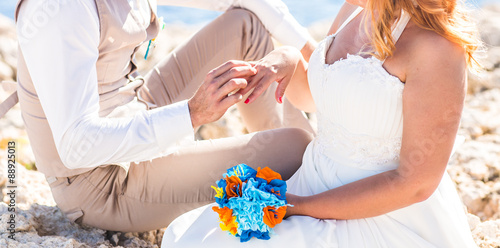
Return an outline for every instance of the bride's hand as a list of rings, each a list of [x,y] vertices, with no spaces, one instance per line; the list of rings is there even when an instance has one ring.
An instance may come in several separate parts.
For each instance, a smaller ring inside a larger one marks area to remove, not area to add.
[[[276,101],[282,104],[282,98],[289,83],[296,69],[297,65],[300,60],[302,55],[296,48],[286,46],[276,49],[257,62],[251,62],[257,70],[257,74],[252,77],[246,88],[240,90],[240,94],[245,95],[253,89],[253,92],[248,97],[245,102],[247,104],[252,102],[260,96],[275,80],[278,84],[275,94]]]

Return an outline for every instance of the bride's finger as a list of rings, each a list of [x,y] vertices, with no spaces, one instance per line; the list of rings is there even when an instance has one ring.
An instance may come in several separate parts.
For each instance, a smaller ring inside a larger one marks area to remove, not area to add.
[[[214,79],[214,82],[219,86],[217,87],[222,87],[226,83],[232,79],[237,78],[247,78],[252,76],[256,74],[257,73],[256,69],[250,66],[237,66],[231,68],[222,74],[218,77]]]
[[[286,89],[289,83],[291,78],[289,77],[285,77],[279,82],[275,92],[276,101],[279,103],[283,103],[283,97],[285,94]]]
[[[251,103],[252,102],[260,96],[269,86],[269,85],[275,81],[275,77],[271,75],[267,75],[262,78],[255,87],[255,88],[251,94],[250,94],[245,102],[247,104]]]
[[[240,93],[244,96],[248,93],[253,89],[254,89],[257,84],[262,80],[263,76],[262,74],[257,73],[257,74],[250,78],[248,82],[246,87],[239,92]]]
[[[248,62],[235,60],[230,60],[215,68],[210,71],[207,75],[207,77],[211,77],[211,79],[213,79],[220,76],[226,72],[227,71],[234,67],[243,66],[249,66],[253,67],[253,65],[250,65]]]

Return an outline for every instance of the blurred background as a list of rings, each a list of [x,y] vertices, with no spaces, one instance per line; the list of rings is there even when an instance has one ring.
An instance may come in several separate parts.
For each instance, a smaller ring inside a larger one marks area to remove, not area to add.
[[[284,0],[282,1],[288,5],[290,11],[302,25],[309,26],[315,22],[333,18],[344,1],[340,0],[310,0],[306,1],[302,0]],[[179,7],[163,6],[159,6],[158,10],[159,14],[164,17],[166,23],[200,24],[206,23],[220,14],[218,12]],[[0,3],[0,13],[12,19],[14,15],[14,10],[17,0],[2,0]],[[475,0],[466,2],[476,7],[489,2],[494,2],[499,0]]]

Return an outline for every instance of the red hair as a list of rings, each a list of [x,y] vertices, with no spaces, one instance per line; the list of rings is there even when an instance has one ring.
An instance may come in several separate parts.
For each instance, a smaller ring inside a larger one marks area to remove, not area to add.
[[[468,67],[476,71],[482,67],[473,56],[474,52],[482,45],[478,31],[474,21],[472,21],[467,12],[464,4],[459,0],[368,0],[366,5],[367,15],[365,18],[370,18],[371,22],[371,30],[376,30],[368,33],[375,51],[374,56],[380,59],[384,59],[392,55],[395,49],[395,44],[392,35],[392,21],[399,17],[396,15],[403,10],[410,15],[413,21],[421,28],[433,31],[447,39],[461,46],[465,51]],[[377,18],[375,17],[377,12]]]

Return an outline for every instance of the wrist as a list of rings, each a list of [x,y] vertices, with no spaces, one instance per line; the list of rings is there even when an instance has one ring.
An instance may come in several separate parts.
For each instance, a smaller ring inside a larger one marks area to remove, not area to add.
[[[303,58],[302,54],[301,53],[297,48],[289,46],[285,46],[278,49],[281,55],[281,60],[288,64],[289,65],[293,65],[295,71],[296,68],[299,63]]]
[[[195,108],[192,107],[193,103],[191,98],[189,101],[188,99],[188,106],[191,122],[192,125],[195,130],[200,126],[201,126],[200,121],[198,119],[196,114],[195,113]]]
[[[310,41],[307,41],[305,45],[304,45],[300,51],[300,52],[305,60],[308,62],[310,58],[310,57],[314,51],[316,47],[316,42],[312,40],[308,40]]]
[[[287,209],[286,216],[299,215],[304,215],[304,213],[300,210],[302,209],[303,197],[291,194],[287,194],[287,203],[293,206],[288,206]]]

